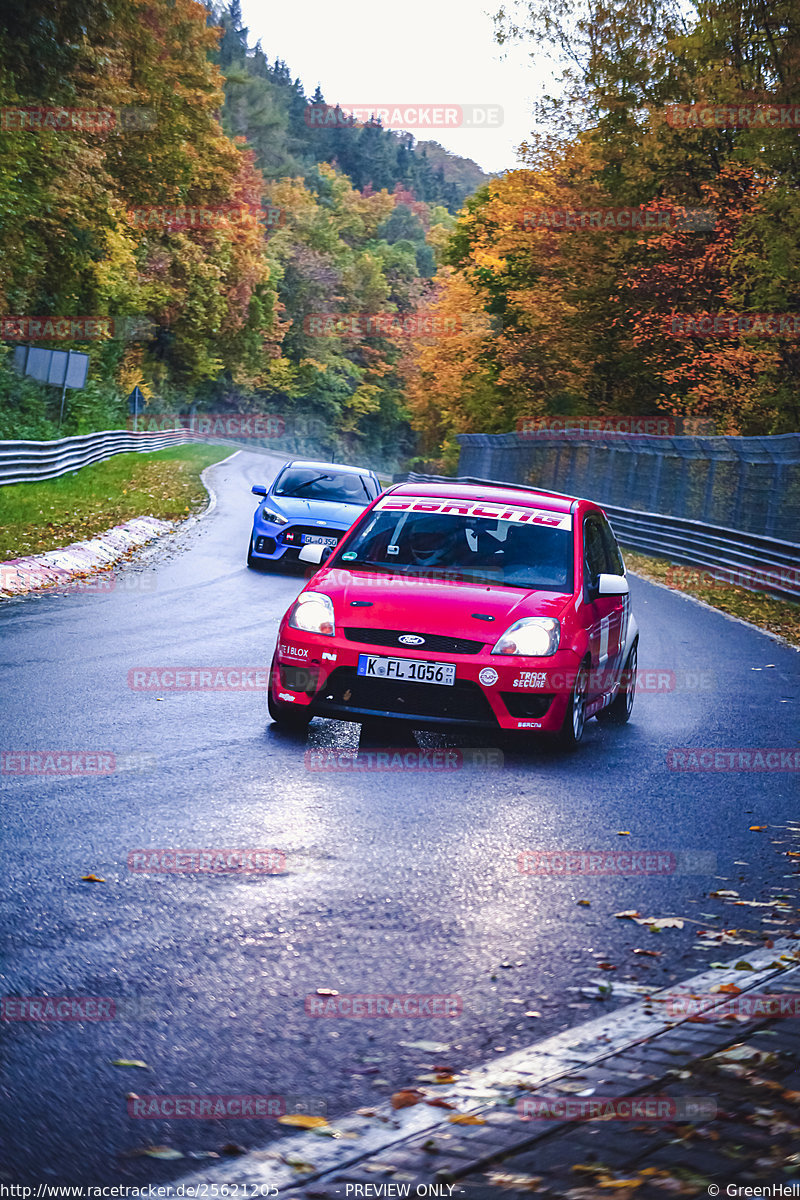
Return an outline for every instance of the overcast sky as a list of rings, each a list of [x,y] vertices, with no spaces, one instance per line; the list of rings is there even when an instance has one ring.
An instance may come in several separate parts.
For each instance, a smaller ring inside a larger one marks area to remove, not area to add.
[[[420,140],[437,140],[450,151],[473,159],[489,173],[509,169],[517,164],[515,147],[530,134],[532,100],[540,95],[551,72],[546,59],[533,63],[525,47],[512,47],[504,60],[493,36],[494,0],[407,0],[397,5],[366,0],[305,0],[268,6],[263,0],[242,0],[242,12],[253,43],[257,38],[271,61],[277,56],[286,61],[293,76],[301,79],[309,97],[319,82],[327,103],[425,105],[432,104],[499,106],[503,122],[493,128],[441,128],[409,130]]]

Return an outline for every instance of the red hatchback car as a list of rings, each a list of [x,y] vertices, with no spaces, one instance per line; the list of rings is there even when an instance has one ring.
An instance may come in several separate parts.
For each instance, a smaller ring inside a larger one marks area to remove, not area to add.
[[[589,501],[511,485],[404,483],[381,493],[331,552],[320,546],[306,546],[299,557],[322,565],[282,619],[270,674],[268,708],[275,722],[302,728],[314,715],[359,722],[376,718],[402,719],[418,729],[448,726],[553,734],[568,748],[578,743],[590,716],[623,724],[630,716],[635,692],[638,630],[630,608],[628,581],[617,542],[601,508]]]

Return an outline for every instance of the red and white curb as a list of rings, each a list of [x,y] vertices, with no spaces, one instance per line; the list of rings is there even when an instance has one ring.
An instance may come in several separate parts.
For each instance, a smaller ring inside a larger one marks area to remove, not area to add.
[[[19,558],[0,564],[0,597],[12,597],[85,579],[100,571],[106,570],[135,550],[174,529],[175,523],[151,517],[139,517],[114,527],[97,537],[38,555]]]
[[[0,599],[18,596],[91,578],[107,570],[134,551],[175,530],[211,514],[217,506],[217,495],[207,479],[207,473],[234,458],[241,451],[236,451],[225,459],[206,468],[200,475],[200,480],[208,494],[208,502],[203,512],[184,521],[166,521],[150,516],[138,517],[112,528],[94,538],[38,555],[23,557],[0,563]]]
[[[750,953],[746,958],[752,970],[735,969],[742,957],[651,994],[647,999],[617,1010],[463,1073],[456,1084],[425,1088],[430,1098],[444,1098],[453,1108],[449,1111],[420,1104],[395,1111],[388,1103],[374,1108],[374,1116],[348,1115],[334,1121],[334,1138],[309,1131],[274,1141],[231,1161],[214,1163],[173,1181],[171,1194],[202,1196],[212,1193],[191,1190],[202,1184],[233,1185],[256,1189],[249,1195],[272,1195],[356,1165],[411,1138],[454,1130],[448,1119],[456,1113],[475,1114],[497,1105],[507,1106],[522,1088],[530,1091],[579,1068],[584,1069],[630,1047],[645,1045],[652,1037],[685,1023],[664,1009],[677,995],[703,995],[723,984],[735,984],[744,994],[800,965],[797,940],[777,939],[772,949]],[[184,1185],[184,1192],[176,1192],[178,1184]]]

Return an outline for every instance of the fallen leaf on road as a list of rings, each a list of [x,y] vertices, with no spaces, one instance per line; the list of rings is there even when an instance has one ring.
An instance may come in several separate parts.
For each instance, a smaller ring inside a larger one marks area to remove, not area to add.
[[[429,1106],[447,1109],[452,1109],[456,1106],[450,1103],[449,1103],[442,1098],[427,1099],[425,1102]]]
[[[732,983],[727,983],[725,984],[717,985],[713,986],[710,990],[715,993],[722,993],[735,995],[740,994],[741,990],[738,986]]]
[[[506,1191],[512,1188],[516,1191],[538,1191],[543,1177],[495,1172],[488,1177],[489,1185]]]
[[[449,1123],[461,1125],[486,1125],[488,1121],[479,1117],[467,1114],[456,1114],[448,1118]]]
[[[744,960],[742,960],[735,965],[734,969],[739,970],[755,970],[755,968],[749,963]]]
[[[399,1042],[399,1045],[409,1048],[419,1049],[431,1053],[446,1053],[450,1048],[451,1045],[439,1042],[422,1040],[410,1042],[403,1041]]]
[[[119,1067],[134,1068],[138,1068],[150,1070],[148,1064],[141,1060],[118,1059],[116,1060],[111,1060],[111,1064]]]
[[[296,1155],[288,1155],[284,1157],[284,1161],[296,1171],[304,1173],[310,1173],[316,1170],[313,1164],[309,1163],[303,1159]]]
[[[764,831],[768,829],[768,826],[758,825],[753,825],[749,827],[749,831]]]
[[[629,836],[631,835],[630,831],[618,831],[618,836]]]
[[[720,890],[716,891],[708,892],[709,897],[718,897],[722,898],[729,897],[738,897],[739,895],[738,891],[732,890]]]
[[[397,1110],[415,1105],[425,1098],[425,1094],[417,1089],[401,1089],[391,1096],[391,1107]]]
[[[316,989],[316,994],[320,996],[325,996],[334,997],[340,994],[337,990],[333,989],[321,988]]]
[[[638,910],[627,910],[621,912],[615,913],[614,916],[619,919],[635,919],[640,917]]]
[[[628,1188],[633,1189],[640,1187],[643,1181],[639,1178],[634,1179],[612,1180],[604,1180],[597,1183],[596,1186],[601,1189],[611,1190]]]
[[[180,1158],[184,1157],[182,1153],[164,1145],[148,1145],[123,1152],[123,1157],[130,1158],[146,1156],[165,1159]]]
[[[89,874],[81,877],[81,881],[94,882],[107,882],[104,878],[99,877],[94,874]]]
[[[598,969],[608,970],[612,971],[618,969],[614,965],[608,962],[602,961],[595,964]]]
[[[577,901],[577,905],[581,906],[585,906],[587,907],[591,906],[591,902],[588,900],[582,899]]]
[[[648,918],[634,917],[635,923],[647,926],[653,931],[657,932],[664,928],[675,928],[682,929],[684,926],[684,919],[674,917],[654,918]]]
[[[433,1083],[438,1084],[448,1084],[456,1082],[456,1078],[451,1074],[440,1072],[432,1073],[420,1075],[416,1077],[419,1082]]]
[[[659,957],[663,955],[663,951],[658,951],[636,948],[632,950],[634,954],[642,956]]]
[[[330,1124],[325,1118],[306,1114],[297,1113],[295,1114],[287,1114],[277,1118],[278,1123],[283,1125],[306,1129],[313,1129]]]

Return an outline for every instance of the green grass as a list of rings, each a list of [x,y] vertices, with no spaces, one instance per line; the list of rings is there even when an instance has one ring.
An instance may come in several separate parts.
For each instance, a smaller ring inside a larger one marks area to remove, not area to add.
[[[166,520],[179,520],[204,509],[208,496],[198,476],[204,468],[227,457],[231,452],[230,448],[194,443],[148,454],[138,453],[121,454],[50,481],[0,486],[0,562],[65,546],[94,536],[135,517],[152,516]]]
[[[679,567],[667,560],[643,555],[623,546],[626,566],[641,576],[693,596],[712,606],[777,635],[793,645],[800,646],[800,604],[784,600],[766,593],[753,591],[724,582],[707,585],[702,582],[703,568]]]

